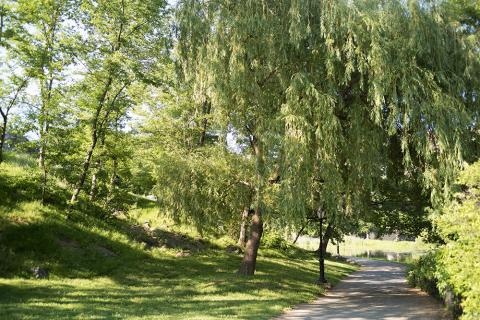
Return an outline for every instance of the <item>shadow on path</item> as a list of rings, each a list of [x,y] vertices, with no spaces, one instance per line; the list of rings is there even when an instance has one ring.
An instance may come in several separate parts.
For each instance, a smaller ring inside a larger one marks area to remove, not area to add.
[[[442,305],[433,298],[417,289],[410,288],[405,279],[405,266],[397,263],[384,261],[354,258],[354,260],[362,266],[361,270],[350,275],[324,296],[312,303],[299,305],[292,310],[275,319],[280,320],[298,320],[302,319],[317,320],[361,320],[382,319],[395,320],[448,319]]]

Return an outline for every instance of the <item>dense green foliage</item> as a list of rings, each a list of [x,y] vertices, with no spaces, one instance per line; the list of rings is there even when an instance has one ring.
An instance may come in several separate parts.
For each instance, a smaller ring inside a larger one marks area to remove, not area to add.
[[[430,292],[439,292],[444,296],[450,292],[461,299],[462,319],[477,319],[480,315],[480,279],[478,271],[480,267],[478,258],[480,253],[480,217],[479,213],[480,181],[480,161],[466,168],[459,176],[455,190],[455,196],[451,203],[443,208],[442,213],[435,216],[435,224],[445,244],[440,247],[435,254],[428,255],[419,260],[411,275],[412,282]]]
[[[178,226],[187,224],[203,238],[229,236],[245,253],[238,273],[253,276],[260,245],[289,251],[285,238],[298,230],[322,238],[325,244],[341,241],[346,234],[393,234],[414,238],[420,235],[445,245],[434,258],[421,260],[419,267],[429,268],[429,261],[437,261],[435,276],[441,293],[446,285],[463,298],[464,318],[474,314],[479,293],[474,280],[479,267],[473,257],[478,253],[476,191],[475,164],[459,180],[465,196],[452,200],[457,172],[480,158],[479,132],[480,8],[477,2],[464,0],[376,0],[360,1],[338,0],[180,0],[173,3],[163,0],[3,0],[0,5],[0,143],[1,223],[10,224],[9,214],[17,210],[28,211],[28,222],[18,227],[30,230],[29,236],[18,242],[13,240],[14,231],[0,235],[4,263],[0,268],[7,276],[26,275],[24,261],[39,261],[56,247],[50,229],[65,229],[66,238],[90,238],[91,227],[111,242],[118,236],[118,228],[132,222],[129,212],[147,198],[160,216]],[[20,171],[2,158],[4,149],[11,156],[37,162],[39,170],[30,167]],[[83,260],[75,251],[55,258],[60,265]],[[29,245],[36,247],[39,255],[17,260],[16,255]],[[120,265],[99,258],[95,270],[112,270]],[[325,229],[321,235],[317,225],[318,213],[325,213]],[[35,227],[36,219],[50,222],[49,228]],[[70,266],[81,277],[82,264]],[[55,274],[65,276],[60,269],[50,266]],[[43,249],[39,240],[49,243]]]

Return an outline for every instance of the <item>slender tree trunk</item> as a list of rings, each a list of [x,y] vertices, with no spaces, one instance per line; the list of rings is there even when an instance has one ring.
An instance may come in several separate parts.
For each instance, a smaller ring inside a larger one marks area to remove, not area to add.
[[[238,272],[241,275],[254,275],[258,250],[263,232],[262,210],[264,205],[263,192],[265,182],[264,165],[265,167],[264,160],[263,147],[260,141],[253,135],[250,142],[253,148],[256,159],[256,200],[255,210],[251,220],[250,235],[246,245],[245,253]]]
[[[202,130],[200,136],[199,142],[199,146],[203,146],[205,143],[206,134],[208,121],[207,116],[210,113],[211,109],[211,104],[206,98],[202,105],[202,113],[204,117],[202,120]]]
[[[4,5],[3,5],[1,6],[0,7],[0,44],[3,40],[3,36],[4,22]]]
[[[333,234],[334,228],[333,229],[333,224],[329,223],[327,227],[323,236],[323,252],[326,253],[326,250],[329,242]],[[320,251],[320,246],[319,249]]]
[[[43,164],[42,171],[42,204],[45,204],[46,200],[47,186],[48,174],[47,170],[47,167],[44,162]]]
[[[240,228],[239,238],[237,244],[238,246],[243,248],[245,246],[246,242],[246,235],[247,237],[246,230],[246,225],[250,209],[249,206],[245,206],[242,213],[242,218]]]
[[[0,163],[4,162],[3,161],[3,150],[5,142],[6,136],[7,122],[8,118],[5,114],[5,117],[2,113],[2,117],[3,121],[1,134],[0,139]]]
[[[93,153],[97,142],[97,138],[96,129],[92,135],[92,140],[90,145],[87,151],[85,159],[82,166],[82,171],[70,201],[72,204],[76,202],[78,196],[85,182],[88,171]]]
[[[48,110],[50,107],[50,102],[52,97],[53,81],[53,72],[50,68],[49,73],[49,80],[46,82],[45,89],[42,89],[42,104],[40,118],[40,145],[39,164],[42,171],[42,204],[46,204],[45,203],[47,184],[47,176],[46,155],[46,151],[48,142],[49,122],[49,117]]]
[[[96,161],[96,166],[94,172],[92,176],[91,187],[89,197],[90,197],[90,201],[94,201],[95,200],[98,187],[98,175],[100,171],[101,163],[101,161]]]
[[[92,156],[96,146],[98,139],[98,130],[99,130],[98,126],[100,119],[100,114],[103,108],[106,98],[108,92],[113,81],[112,77],[109,77],[102,92],[100,96],[99,96],[97,109],[94,118],[92,122],[92,127],[91,142],[86,154],[85,159],[82,166],[82,170],[80,175],[76,186],[72,194],[70,202],[71,204],[75,203],[81,190],[82,189],[86,179],[90,165]]]
[[[117,162],[116,157],[113,157],[112,172],[110,179],[107,197],[106,200],[106,204],[108,204],[114,197],[116,185],[117,167]]]
[[[3,126],[2,124],[2,129],[0,135],[0,163],[3,162],[3,150],[5,142],[7,129],[8,119],[9,113],[15,104],[22,90],[26,87],[27,82],[26,78],[19,86],[16,90],[14,96],[9,102],[5,110],[1,108],[0,109],[0,115],[2,118]],[[3,5],[0,9],[1,10],[5,9],[3,7]],[[3,28],[3,21],[2,24],[1,28]]]
[[[293,242],[293,244],[297,244],[296,243],[303,232],[307,224],[305,223],[301,228],[297,234]]]
[[[41,196],[42,204],[45,204],[46,198],[47,186],[47,182],[48,178],[47,175],[46,154],[47,141],[46,141],[48,133],[49,127],[48,122],[45,118],[45,128],[43,132],[43,137],[41,138],[40,161],[40,165],[42,172],[42,194]]]

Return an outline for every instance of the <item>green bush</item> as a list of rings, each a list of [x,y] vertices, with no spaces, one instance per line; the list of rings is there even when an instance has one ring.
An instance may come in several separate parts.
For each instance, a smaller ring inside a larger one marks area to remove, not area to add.
[[[412,268],[409,272],[407,278],[410,284],[416,287],[420,288],[424,291],[436,297],[441,297],[437,285],[438,280],[436,277],[436,271],[437,265],[436,259],[439,252],[431,251],[424,255],[417,260],[413,263]]]
[[[437,276],[439,280],[439,290],[444,292],[450,288],[456,296],[460,296],[462,300],[461,304],[463,311],[461,320],[480,319],[480,161],[467,167],[460,175],[457,181],[455,197],[434,220],[443,239],[446,243],[441,249],[439,254]]]
[[[439,296],[443,299],[456,316],[463,320],[480,319],[480,161],[464,169],[458,178],[453,199],[438,213],[434,217],[435,226],[445,244],[439,247],[436,251],[423,256],[413,267],[408,276],[410,283],[423,289],[431,294]]]
[[[282,236],[274,233],[266,233],[262,239],[262,246],[266,248],[275,249],[277,249],[285,251],[289,249],[290,245]]]

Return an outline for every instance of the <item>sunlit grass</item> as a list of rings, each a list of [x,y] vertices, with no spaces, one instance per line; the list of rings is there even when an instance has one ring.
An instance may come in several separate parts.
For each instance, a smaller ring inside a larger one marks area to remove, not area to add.
[[[172,256],[156,254],[150,259],[140,260],[135,263],[128,261],[123,267],[113,271],[109,276],[80,279],[27,280],[21,279],[0,279],[0,319],[7,319],[223,319],[267,319],[295,304],[312,300],[323,292],[315,283],[317,276],[317,261],[313,258],[298,257],[282,258],[260,257],[257,265],[258,273],[253,277],[240,277],[235,274],[241,257],[220,252],[210,253],[178,258]],[[354,270],[353,266],[327,261],[327,279],[335,284],[346,274]]]
[[[346,236],[343,242],[340,243],[339,247],[341,255],[348,256],[355,256],[363,254],[369,251],[380,251],[394,253],[401,253],[422,252],[431,248],[431,245],[421,241],[422,240],[412,241],[394,241],[390,240],[364,239],[353,236]],[[302,248],[308,250],[317,250],[319,243],[318,239],[310,237],[300,237],[297,242],[297,245]],[[335,255],[337,251],[336,245],[329,244],[327,251]]]
[[[131,226],[149,220],[152,228],[157,228],[166,234],[181,232],[187,241],[194,244],[199,235],[193,227],[174,225],[172,220],[159,214],[155,202],[139,199],[138,203],[125,217],[104,219],[94,211],[72,212],[68,215],[61,203],[44,206],[33,195],[38,192],[38,175],[33,162],[26,161],[8,161],[1,165],[0,182],[0,246],[0,296],[0,319],[268,319],[295,304],[312,300],[324,291],[314,283],[318,277],[318,264],[314,254],[291,247],[285,251],[266,248],[260,248],[256,275],[252,277],[241,277],[236,274],[242,255],[226,253],[221,239],[211,239],[204,250],[192,251],[190,256],[176,257],[179,248],[154,247],[149,249],[132,235]],[[355,269],[352,265],[327,261],[327,279],[333,283]],[[35,265],[50,270],[49,280],[33,280],[30,270]],[[102,255],[99,247],[110,250],[114,255]]]

